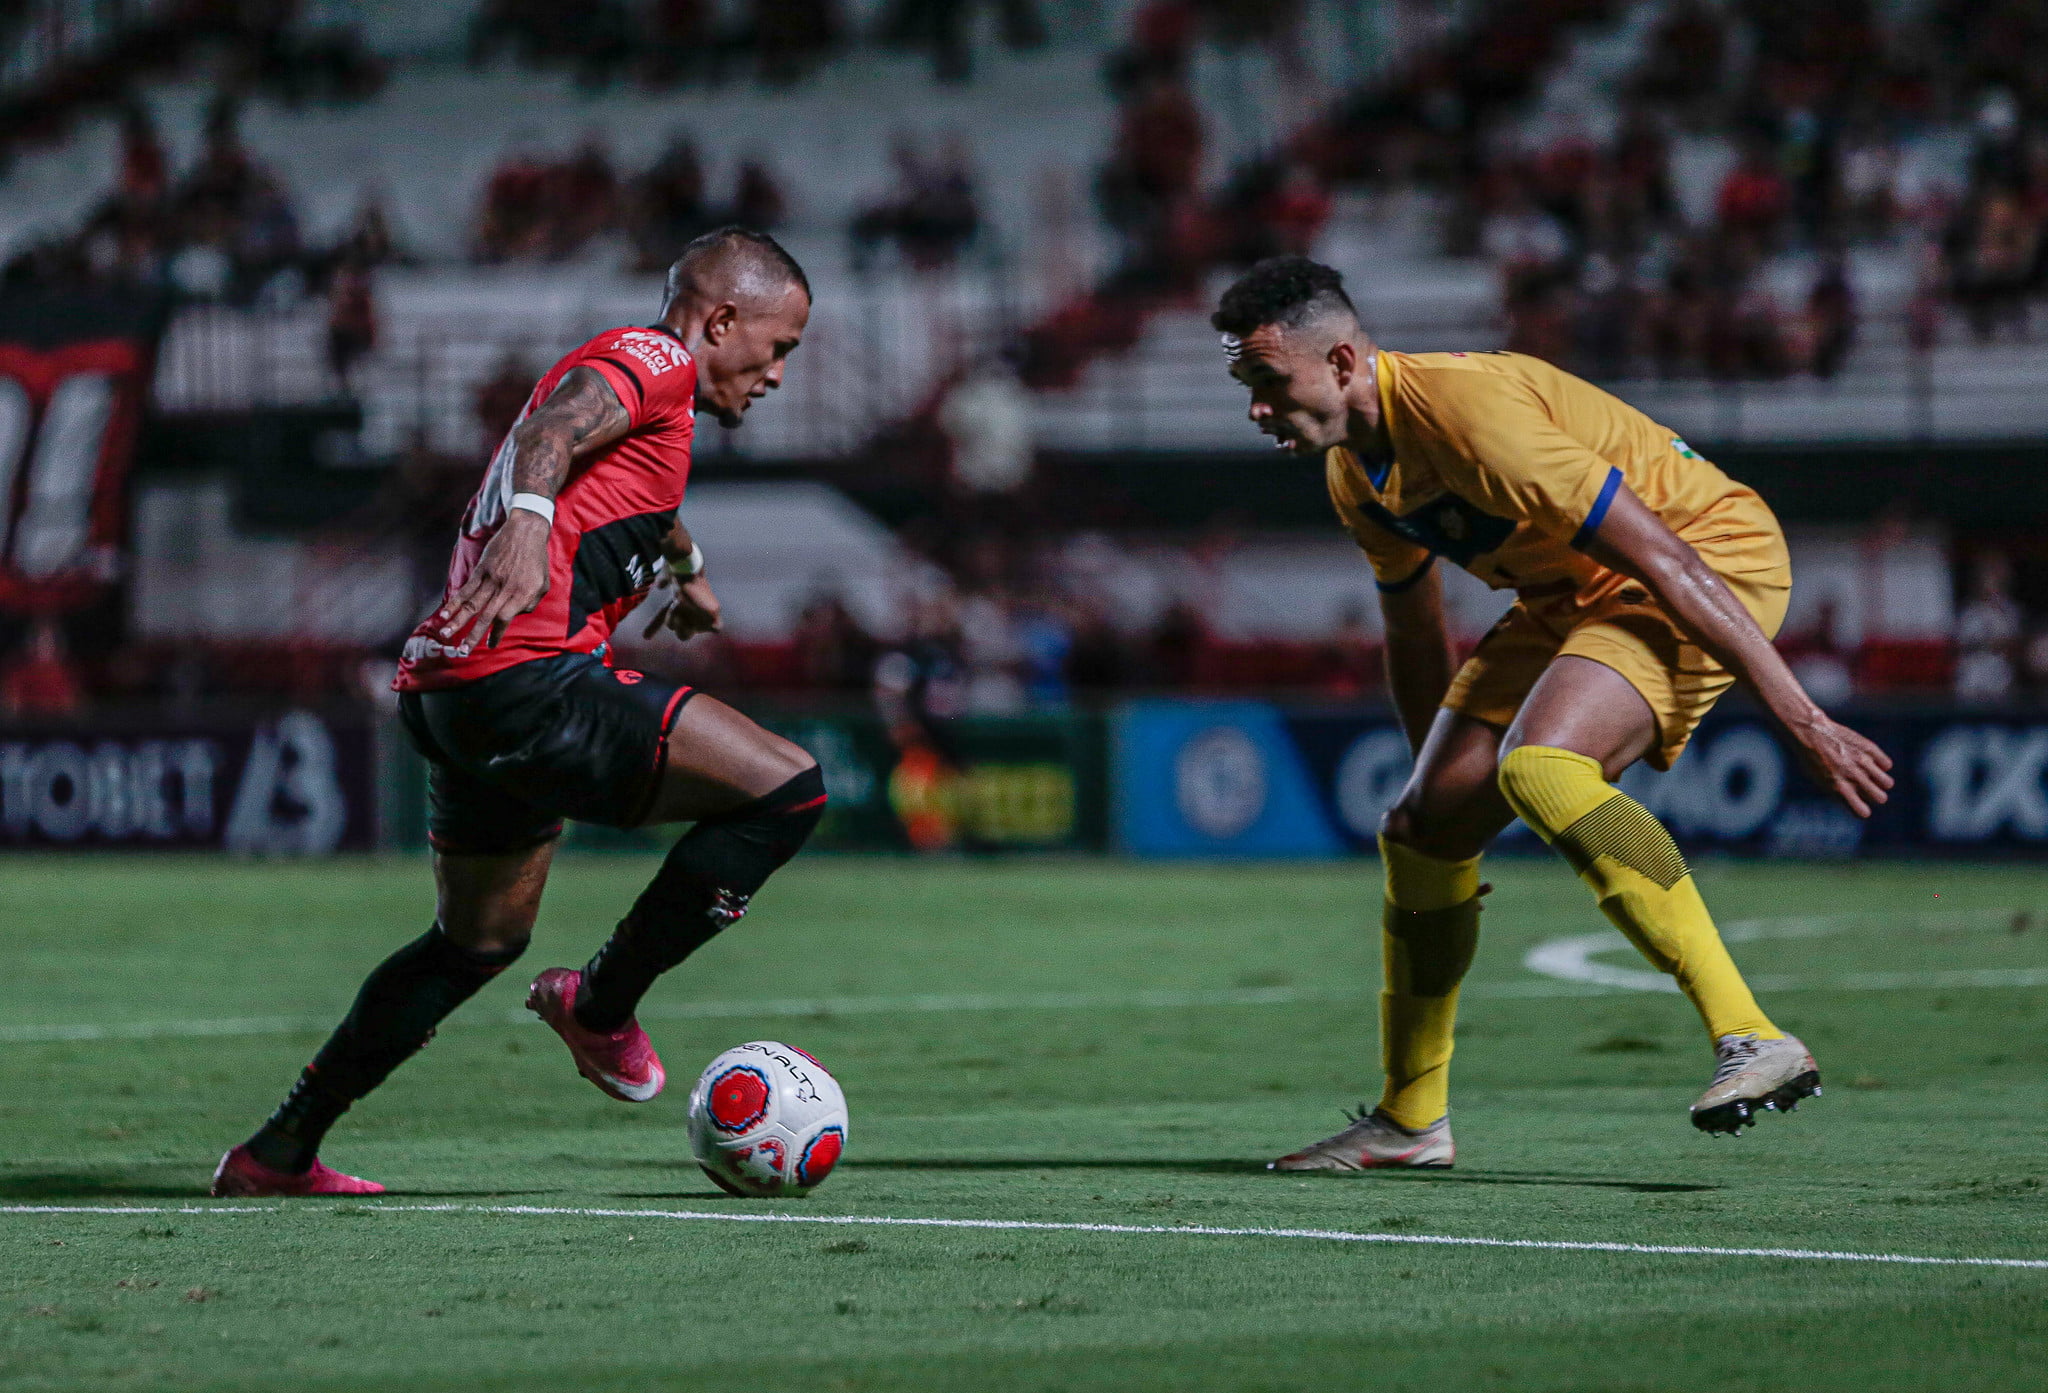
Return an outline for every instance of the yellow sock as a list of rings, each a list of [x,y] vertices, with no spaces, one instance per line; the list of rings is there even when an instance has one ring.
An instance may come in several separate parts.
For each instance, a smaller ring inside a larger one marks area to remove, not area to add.
[[[1728,953],[1679,850],[1662,824],[1643,806],[1608,783],[1597,760],[1555,747],[1521,746],[1500,762],[1499,786],[1518,815],[1563,855],[1595,893],[1602,911],[1655,967],[1672,976],[1697,1008],[1711,1037],[1752,1033],[1769,1040],[1783,1036],[1758,1005]]]
[[[1423,1129],[1444,1116],[1448,1108],[1448,1067],[1452,1052],[1458,985],[1471,962],[1476,945],[1479,909],[1478,859],[1453,862],[1435,859],[1381,838],[1380,848],[1386,872],[1386,898],[1383,917],[1383,973],[1380,1022],[1383,1066],[1387,1074],[1379,1110],[1404,1127]]]

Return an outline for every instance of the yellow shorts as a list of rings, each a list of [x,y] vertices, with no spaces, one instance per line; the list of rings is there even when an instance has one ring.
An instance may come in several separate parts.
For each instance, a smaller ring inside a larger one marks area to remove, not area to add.
[[[1608,571],[1592,585],[1575,593],[1519,599],[1490,631],[1455,676],[1442,706],[1501,729],[1509,726],[1532,688],[1555,657],[1566,654],[1592,659],[1620,673],[1648,701],[1658,723],[1660,744],[1646,756],[1657,769],[1668,769],[1683,750],[1697,725],[1735,678],[1692,641],[1638,582]],[[1769,637],[1777,636],[1790,599],[1790,564],[1783,533],[1767,506],[1752,493],[1725,498],[1684,527],[1680,533],[1719,575]]]

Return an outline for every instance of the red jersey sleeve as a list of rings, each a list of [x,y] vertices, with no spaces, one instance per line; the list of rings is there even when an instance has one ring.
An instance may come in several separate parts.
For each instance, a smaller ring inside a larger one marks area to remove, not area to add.
[[[627,411],[633,430],[664,423],[693,414],[696,373],[695,360],[675,337],[660,329],[626,329],[602,337],[582,363],[603,375]]]

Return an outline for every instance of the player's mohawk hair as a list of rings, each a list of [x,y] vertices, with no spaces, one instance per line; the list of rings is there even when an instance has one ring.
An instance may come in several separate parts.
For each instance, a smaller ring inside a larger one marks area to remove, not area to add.
[[[1336,307],[1355,315],[1355,308],[1343,287],[1343,277],[1337,270],[1299,255],[1272,257],[1255,264],[1224,293],[1212,320],[1213,327],[1228,337],[1240,339],[1266,324],[1296,329]]]
[[[767,233],[732,223],[705,233],[688,243],[668,271],[665,284],[665,302],[673,302],[700,269],[713,262],[733,259],[770,272],[772,278],[797,285],[808,299],[813,298],[810,283],[799,263],[779,242]]]

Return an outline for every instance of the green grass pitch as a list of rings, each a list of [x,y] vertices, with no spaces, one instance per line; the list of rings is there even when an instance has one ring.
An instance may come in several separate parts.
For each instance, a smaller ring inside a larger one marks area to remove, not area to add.
[[[269,1109],[373,962],[429,922],[428,868],[413,859],[286,865],[176,859],[10,859],[0,871],[0,1389],[481,1390],[1494,1390],[2039,1390],[2048,1328],[2048,1269],[1183,1233],[1198,1227],[2008,1259],[2047,1259],[2048,887],[2032,868],[1708,866],[1703,882],[1746,964],[1821,1059],[1827,1095],[1734,1141],[1695,1134],[1684,1111],[1711,1068],[1694,1016],[1676,995],[1564,982],[1524,966],[1532,947],[1604,928],[1576,880],[1544,860],[1498,863],[1455,1065],[1456,1171],[1305,1180],[1265,1174],[1266,1158],[1336,1129],[1340,1106],[1373,1097],[1376,869],[1372,864],[1201,868],[1052,860],[982,864],[809,858],[779,876],[744,923],[658,987],[647,1016],[674,1085],[644,1108],[611,1103],[577,1077],[556,1041],[518,1011],[527,969],[583,960],[652,869],[643,856],[585,856],[558,865],[533,952],[334,1133],[327,1159],[392,1187],[376,1202],[216,1203],[202,1197],[213,1160]],[[681,1121],[690,1078],[721,1047],[764,1036],[810,1049],[845,1083],[853,1117],[846,1162],[812,1198],[770,1202],[725,1199],[688,1162]],[[1147,1232],[721,1221],[653,1212],[1121,1225]],[[1642,967],[1616,939],[1550,955],[1596,970]]]

